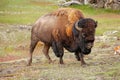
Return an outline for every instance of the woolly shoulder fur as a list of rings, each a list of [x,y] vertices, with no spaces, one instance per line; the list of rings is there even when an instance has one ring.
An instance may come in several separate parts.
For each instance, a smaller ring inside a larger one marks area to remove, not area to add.
[[[67,36],[71,36],[72,34],[72,28],[75,22],[80,19],[83,18],[84,18],[84,16],[80,10],[72,8],[61,8],[45,16],[50,16],[63,17],[67,17],[67,20],[65,21],[69,22],[65,25],[66,29],[66,32]]]

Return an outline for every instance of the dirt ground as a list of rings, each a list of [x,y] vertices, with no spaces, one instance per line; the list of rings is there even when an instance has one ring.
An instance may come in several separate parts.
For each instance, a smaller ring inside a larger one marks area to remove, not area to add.
[[[107,42],[108,43],[103,43],[95,42],[95,45],[92,50],[91,54],[85,56],[85,60],[87,64],[88,65],[81,66],[79,61],[76,60],[74,54],[67,51],[65,51],[64,60],[65,64],[63,65],[58,64],[59,60],[59,59],[55,57],[55,56],[51,49],[50,52],[50,56],[52,57],[53,61],[53,63],[51,64],[49,64],[43,54],[39,54],[39,56],[35,56],[34,54],[32,66],[26,66],[27,62],[27,58],[20,59],[16,60],[1,62],[0,65],[0,80],[119,80],[120,78],[120,55],[115,55],[114,52],[113,48],[120,43],[119,39],[112,44],[112,45]],[[34,52],[42,53],[42,46],[39,51],[37,50]]]

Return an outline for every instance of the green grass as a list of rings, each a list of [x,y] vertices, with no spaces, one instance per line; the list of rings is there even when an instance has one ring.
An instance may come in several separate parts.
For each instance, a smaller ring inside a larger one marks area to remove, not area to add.
[[[52,6],[53,2],[52,0],[46,1],[48,0],[44,1],[40,0],[39,2],[36,0],[2,0],[0,4],[0,9],[1,13],[0,14],[0,23],[4,23],[15,24],[31,24],[42,15],[47,13],[57,8],[57,7],[53,5]],[[49,2],[49,3],[47,6],[47,2]]]
[[[113,66],[109,67],[105,70],[103,71],[105,72],[98,72],[97,75],[101,75],[106,76],[107,79],[114,78],[115,80],[119,80],[120,76],[120,69],[119,68],[120,64],[119,63],[115,63]]]
[[[98,35],[102,35],[104,32],[109,31],[115,31],[115,30],[119,32],[117,33],[120,34],[119,30],[120,32],[120,19],[118,18],[119,19],[113,18],[101,18],[103,19],[98,18],[100,19],[96,18],[98,22],[98,25],[96,34]],[[118,35],[118,36],[119,36],[120,35]]]
[[[98,8],[94,8],[88,5],[82,5],[80,6],[76,5],[72,5],[71,8],[76,8],[82,10],[83,13],[84,11],[85,15],[97,15],[101,14],[110,13],[120,14],[120,10],[116,10],[106,9]]]

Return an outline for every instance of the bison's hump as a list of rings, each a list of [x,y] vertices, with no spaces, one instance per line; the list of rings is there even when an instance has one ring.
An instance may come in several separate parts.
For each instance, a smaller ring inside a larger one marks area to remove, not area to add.
[[[51,16],[62,17],[66,17],[64,16],[68,17],[68,21],[71,23],[72,23],[81,18],[84,18],[84,16],[80,10],[71,8],[61,8],[45,16]]]
[[[83,18],[84,18],[84,17],[81,11],[77,9],[69,8],[61,8],[57,10],[45,15],[41,17],[40,17],[38,21],[36,21],[36,24],[39,26],[41,26],[41,29],[39,30],[44,30],[48,29],[48,28],[52,30],[52,29],[57,28],[62,29],[63,27],[66,32],[66,35],[69,36],[73,35],[72,34],[72,28],[75,22],[80,19]]]

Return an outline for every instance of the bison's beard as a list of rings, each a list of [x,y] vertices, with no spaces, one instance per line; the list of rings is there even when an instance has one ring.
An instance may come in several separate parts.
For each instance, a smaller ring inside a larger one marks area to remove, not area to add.
[[[82,53],[86,55],[88,55],[91,51],[91,49],[85,49],[81,51],[83,52]]]

